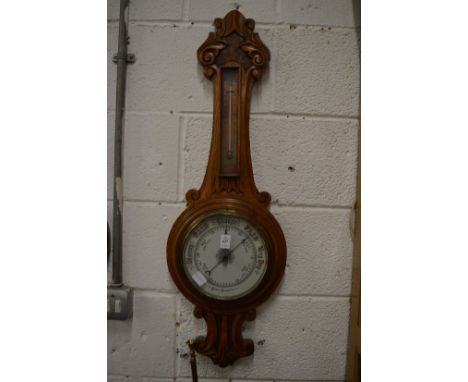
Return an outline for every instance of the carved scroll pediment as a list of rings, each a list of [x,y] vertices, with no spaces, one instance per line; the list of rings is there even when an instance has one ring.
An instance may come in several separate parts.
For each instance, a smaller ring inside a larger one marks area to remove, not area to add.
[[[255,25],[255,21],[252,19],[246,19],[240,12],[236,10],[232,10],[223,18],[216,18],[214,21],[214,25],[216,29],[216,35],[221,38],[229,35],[232,33],[236,33],[243,37],[247,37],[253,34],[253,32]]]
[[[258,34],[254,32],[255,23],[253,19],[246,19],[238,10],[233,10],[227,14],[224,18],[218,18],[214,20],[215,32],[209,33],[208,37],[204,44],[199,48],[197,53],[198,59],[203,68],[205,76],[211,79],[219,68],[231,62],[239,62],[249,74],[250,72],[255,79],[260,78],[270,59],[270,53],[268,49],[261,40]]]

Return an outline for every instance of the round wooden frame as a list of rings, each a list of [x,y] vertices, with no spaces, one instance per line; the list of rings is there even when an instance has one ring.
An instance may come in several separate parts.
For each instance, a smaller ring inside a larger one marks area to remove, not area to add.
[[[193,209],[186,209],[175,222],[169,236],[167,248],[168,256],[168,265],[171,276],[179,291],[190,301],[197,306],[209,307],[212,312],[220,314],[236,314],[256,307],[269,298],[281,281],[286,263],[286,246],[281,228],[269,211],[265,209],[250,205],[239,199],[210,200]],[[238,299],[228,300],[219,300],[208,297],[195,289],[187,277],[182,265],[182,252],[185,238],[191,227],[192,223],[206,216],[223,210],[232,211],[252,223],[260,232],[264,238],[268,253],[268,262],[266,274],[258,286],[250,293]]]

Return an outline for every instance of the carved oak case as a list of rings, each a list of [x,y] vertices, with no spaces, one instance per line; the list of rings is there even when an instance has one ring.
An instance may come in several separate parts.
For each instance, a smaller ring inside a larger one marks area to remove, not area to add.
[[[282,229],[268,209],[271,199],[269,192],[259,192],[255,184],[252,169],[249,136],[249,121],[251,92],[254,82],[262,76],[270,60],[270,52],[254,31],[255,20],[245,18],[240,12],[233,10],[223,18],[214,19],[215,29],[197,51],[198,60],[206,77],[213,82],[214,95],[213,126],[209,158],[205,175],[200,189],[191,189],[186,193],[187,207],[174,223],[167,241],[167,262],[173,281],[184,296],[195,305],[194,314],[197,318],[204,318],[207,325],[207,335],[196,339],[194,345],[196,351],[211,358],[215,364],[225,367],[241,357],[251,355],[254,350],[253,340],[243,338],[241,331],[244,321],[255,319],[256,307],[270,297],[277,287],[283,275],[286,262],[286,245]]]

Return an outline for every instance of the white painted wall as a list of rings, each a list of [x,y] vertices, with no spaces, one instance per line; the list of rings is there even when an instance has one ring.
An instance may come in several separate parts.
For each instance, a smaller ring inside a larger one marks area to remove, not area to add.
[[[245,335],[257,343],[254,356],[240,360],[232,367],[221,369],[202,356],[198,357],[199,376],[213,380],[273,380],[344,381],[352,258],[352,236],[350,228],[355,189],[359,107],[359,37],[350,0],[259,0],[255,1],[175,0],[132,0],[130,4],[129,52],[136,54],[137,63],[129,66],[124,150],[124,282],[135,289],[134,319],[126,322],[108,321],[108,381],[144,382],[177,380],[189,381],[190,372],[185,341],[190,337],[203,334],[205,323],[192,317],[192,307],[175,289],[168,274],[165,257],[166,239],[173,221],[184,208],[184,192],[200,185],[207,160],[211,125],[212,83],[204,78],[196,58],[196,51],[213,29],[211,22],[237,6],[244,15],[257,21],[256,29],[271,51],[271,66],[253,92],[251,123],[252,158],[258,189],[270,191],[273,201],[272,211],[282,225],[288,245],[288,262],[284,280],[276,296],[258,309],[257,321],[246,324]],[[119,0],[108,0],[108,95],[109,221],[111,217],[113,141],[116,67],[110,59],[117,49],[118,16]]]

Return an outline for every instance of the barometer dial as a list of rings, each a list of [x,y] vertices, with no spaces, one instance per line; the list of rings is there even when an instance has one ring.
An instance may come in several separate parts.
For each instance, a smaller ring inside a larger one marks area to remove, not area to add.
[[[183,249],[183,264],[186,275],[195,288],[208,297],[220,300],[228,300],[237,299],[248,294],[257,287],[264,277],[268,263],[268,253],[265,247],[265,242],[258,230],[248,221],[240,216],[225,214],[220,212],[203,218],[197,222],[187,236]]]

